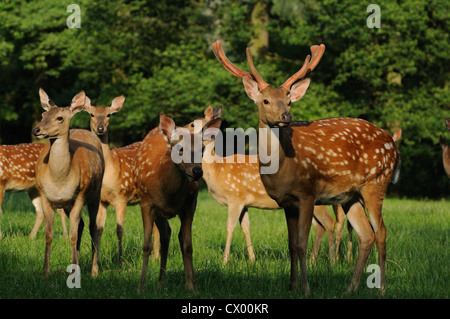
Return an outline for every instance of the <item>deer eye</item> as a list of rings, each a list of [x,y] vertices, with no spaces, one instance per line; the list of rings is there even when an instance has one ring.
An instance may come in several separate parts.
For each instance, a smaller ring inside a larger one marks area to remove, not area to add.
[[[94,114],[92,113],[89,114],[91,115],[89,116],[94,117]]]
[[[110,116],[111,118],[111,114],[110,114],[105,115],[109,118]]]
[[[191,127],[195,127],[194,123],[191,123]]]
[[[180,145],[178,144],[174,147],[176,152],[178,152],[179,156],[182,156],[183,154],[183,147]]]
[[[63,117],[59,116],[58,118],[57,116],[57,120],[61,122],[63,121]]]
[[[263,103],[265,104],[269,104],[269,101],[266,99],[264,99]]]

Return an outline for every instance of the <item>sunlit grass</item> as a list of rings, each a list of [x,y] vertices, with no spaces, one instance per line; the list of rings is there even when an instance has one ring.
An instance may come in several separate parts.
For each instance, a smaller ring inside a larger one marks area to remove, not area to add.
[[[177,218],[170,220],[172,231],[167,268],[167,285],[162,289],[156,290],[159,262],[150,263],[147,277],[147,292],[139,296],[137,289],[142,263],[143,230],[139,206],[128,207],[124,228],[124,260],[121,266],[118,261],[114,211],[110,207],[102,239],[100,263],[100,275],[96,278],[90,277],[91,259],[90,235],[85,227],[80,255],[80,265],[82,272],[81,289],[68,289],[66,283],[68,275],[65,271],[70,262],[70,242],[63,238],[59,218],[55,218],[54,233],[51,258],[51,275],[49,279],[41,279],[45,237],[42,225],[35,241],[27,238],[35,219],[33,207],[25,194],[8,194],[5,200],[1,220],[3,238],[0,242],[0,298],[232,298],[300,298],[300,293],[288,294],[290,267],[285,216],[282,211],[269,211],[250,209],[251,232],[256,258],[255,264],[249,263],[244,238],[238,224],[233,238],[230,261],[227,265],[221,264],[226,235],[227,207],[219,206],[204,189],[200,192],[193,228],[194,268],[199,292],[191,293],[184,290],[184,272],[178,237],[180,223]],[[382,298],[448,298],[450,207],[450,201],[423,201],[403,199],[386,199],[384,206],[384,217],[387,230],[387,293]],[[344,254],[347,250],[347,231],[345,230],[341,246],[342,254],[335,266],[328,264],[327,243],[323,241],[316,265],[308,267],[308,273],[312,298],[341,298],[350,279],[355,263],[346,261]],[[363,275],[358,292],[345,298],[380,298],[376,291],[367,287],[366,280],[369,272]],[[377,251],[373,249],[367,264],[377,263]],[[88,215],[84,213],[84,221],[89,224]],[[355,259],[357,254],[356,246],[354,252]]]

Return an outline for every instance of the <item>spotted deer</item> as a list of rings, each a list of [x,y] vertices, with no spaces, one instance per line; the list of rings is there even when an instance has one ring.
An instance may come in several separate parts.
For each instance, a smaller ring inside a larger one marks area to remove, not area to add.
[[[284,82],[279,88],[273,88],[263,80],[254,67],[250,51],[247,47],[247,57],[250,73],[239,69],[227,59],[222,49],[220,41],[216,41],[212,46],[213,53],[225,69],[233,75],[242,79],[245,92],[257,105],[259,116],[259,144],[258,157],[262,182],[268,194],[284,209],[288,228],[289,248],[291,260],[290,290],[294,290],[299,286],[298,263],[299,258],[303,294],[308,295],[310,291],[307,276],[306,254],[308,237],[313,216],[314,205],[342,205],[347,217],[357,234],[359,243],[359,253],[347,293],[357,290],[363,270],[374,242],[377,244],[380,270],[380,293],[385,291],[386,230],[382,216],[382,204],[389,184],[400,161],[399,152],[389,134],[371,123],[361,119],[347,118],[330,118],[313,121],[293,122],[290,110],[291,104],[302,98],[310,83],[310,78],[303,78],[317,66],[325,50],[324,44],[311,46],[312,57],[308,55],[301,69]],[[279,167],[273,174],[265,174],[274,162]],[[260,154],[268,154],[276,159],[268,160]],[[366,217],[364,208],[367,208],[370,220]]]
[[[442,136],[440,136],[440,144],[443,150],[443,163],[444,169],[448,177],[450,178],[450,149],[449,147]],[[449,132],[450,130],[450,118],[447,118],[446,121],[446,126]]]
[[[250,234],[250,225],[248,207],[273,210],[281,207],[267,194],[262,183],[259,172],[259,166],[256,155],[242,155],[235,154],[219,158],[215,151],[214,139],[205,143],[205,152],[202,160],[203,178],[212,197],[220,204],[228,207],[227,235],[223,258],[223,263],[228,264],[232,238],[238,219],[245,239],[250,263],[256,261]],[[336,223],[325,206],[315,206],[313,223],[316,230],[316,234],[310,260],[311,264],[315,262],[324,232],[327,232],[330,262],[335,263],[335,243],[334,238],[335,228],[337,224],[336,241],[337,248],[339,246],[344,220],[342,211],[334,207],[336,218]],[[221,117],[222,106],[215,108],[209,106],[204,113],[204,118],[198,119],[185,126],[193,133],[200,131],[207,122]],[[238,155],[243,157],[238,159]]]
[[[139,203],[139,199],[133,179],[133,171],[137,155],[142,142],[137,142],[121,148],[115,148],[111,149],[109,145],[109,127],[111,115],[119,111],[122,107],[125,100],[125,96],[120,96],[113,99],[109,107],[99,106],[92,106],[90,100],[87,96],[84,108],[90,115],[90,130],[100,138],[103,154],[105,161],[105,169],[102,184],[100,206],[97,219],[100,220],[99,233],[102,233],[105,224],[107,208],[111,204],[116,212],[116,231],[118,239],[119,255],[119,262],[122,262],[123,246],[122,248],[123,228],[127,205],[134,205]]]
[[[14,192],[20,192],[25,191],[31,200],[36,212],[36,217],[34,225],[29,235],[29,239],[34,239],[36,236],[44,217],[41,207],[41,199],[35,185],[35,166],[39,155],[44,146],[42,143],[25,143],[14,145],[0,145],[0,216],[2,212],[2,205],[5,191]],[[66,216],[62,210],[58,210],[61,220],[62,228],[64,237],[67,238]],[[2,233],[0,228],[0,240],[2,237]]]
[[[202,176],[201,159],[196,163],[195,159],[197,150],[194,143],[194,134],[188,134],[191,139],[191,145],[186,141],[177,136],[181,129],[175,127],[174,120],[161,113],[159,126],[148,133],[144,139],[137,156],[135,171],[135,181],[139,197],[144,229],[143,264],[139,287],[140,293],[145,289],[146,273],[149,257],[152,251],[152,237],[153,223],[157,225],[160,234],[161,250],[161,259],[159,281],[159,286],[164,285],[166,276],[165,271],[167,260],[168,248],[171,232],[167,219],[172,218],[178,215],[181,221],[180,233],[178,237],[182,254],[185,272],[185,285],[188,290],[196,290],[194,276],[192,254],[192,234],[191,230],[197,199],[199,180]],[[172,155],[177,153],[182,156],[186,151],[190,161],[174,161]],[[220,120],[214,120],[207,124],[205,128],[220,126]]]
[[[76,113],[82,110],[85,102],[85,95],[83,91],[75,95],[69,107],[58,107],[48,96],[44,90],[40,88],[39,92],[41,104],[45,111],[42,115],[42,120],[31,132],[39,139],[49,138],[50,142],[46,144],[39,156],[36,166],[36,186],[42,200],[42,207],[44,215],[46,240],[43,273],[43,277],[48,277],[50,272],[50,254],[53,235],[53,209],[59,208],[64,209],[70,220],[70,237],[72,264],[78,264],[80,244],[84,223],[81,217],[82,206],[87,205],[90,220],[89,227],[92,240],[92,276],[98,276],[98,248],[100,244],[100,234],[98,234],[97,216],[100,200],[100,194],[103,175],[105,165],[100,141],[95,134],[86,130],[74,129],[69,130],[70,121]]]

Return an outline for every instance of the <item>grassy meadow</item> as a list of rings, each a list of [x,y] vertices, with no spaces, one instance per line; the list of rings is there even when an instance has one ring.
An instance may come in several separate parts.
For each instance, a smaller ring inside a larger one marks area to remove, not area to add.
[[[205,189],[199,193],[198,204],[193,226],[194,268],[199,292],[191,293],[184,290],[184,273],[182,259],[177,237],[180,223],[177,217],[170,221],[172,232],[167,268],[167,285],[161,289],[156,289],[160,262],[150,262],[147,278],[147,290],[143,296],[137,293],[142,261],[143,231],[139,206],[128,207],[124,228],[124,261],[122,265],[118,264],[114,209],[109,208],[100,254],[100,275],[96,278],[90,277],[91,259],[91,248],[88,227],[84,231],[80,254],[80,265],[82,272],[80,289],[69,289],[65,283],[69,275],[65,271],[70,262],[70,243],[62,235],[60,217],[55,215],[54,236],[51,257],[51,276],[47,279],[41,278],[45,239],[43,224],[35,240],[29,240],[28,235],[33,225],[35,216],[33,207],[26,194],[6,194],[1,219],[3,238],[0,242],[0,299],[11,298],[189,298],[213,299],[220,298],[252,299],[279,298],[285,299],[302,298],[300,293],[288,293],[290,267],[285,217],[283,211],[267,211],[250,209],[251,232],[256,258],[254,265],[248,262],[244,238],[238,224],[233,238],[231,250],[231,261],[226,265],[221,264],[226,236],[227,208],[216,203]],[[312,298],[449,298],[450,271],[449,264],[450,200],[433,201],[429,200],[387,199],[384,205],[384,217],[387,230],[387,293],[380,297],[375,290],[367,287],[366,280],[371,273],[364,273],[358,292],[350,295],[343,296],[355,264],[346,260],[343,252],[347,251],[347,231],[345,227],[341,248],[342,253],[338,262],[332,266],[328,263],[327,241],[324,237],[316,266],[309,266],[308,273]],[[377,263],[377,252],[375,247],[371,253],[368,264]],[[354,244],[354,257],[357,255],[357,244]],[[85,211],[84,220],[88,224],[88,217]],[[309,243],[309,251],[312,246],[312,236]]]

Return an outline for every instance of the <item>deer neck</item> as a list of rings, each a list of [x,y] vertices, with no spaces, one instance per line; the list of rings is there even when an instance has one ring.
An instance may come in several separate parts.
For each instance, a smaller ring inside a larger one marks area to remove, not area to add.
[[[97,135],[99,138],[101,142],[102,152],[105,160],[105,164],[107,165],[113,161],[113,158],[110,146],[109,145],[109,141],[108,132],[105,132],[105,133],[101,135]]]
[[[50,148],[49,158],[48,165],[51,175],[55,179],[60,179],[65,180],[70,173],[72,165],[72,155],[70,151],[69,140],[69,132],[65,136],[50,140],[51,147]]]
[[[205,150],[204,154],[202,158],[202,162],[203,178],[208,185],[210,181],[212,181],[215,175],[215,170],[219,168],[217,167],[222,167],[219,162],[219,165],[217,165],[217,162],[215,150],[215,141],[211,141],[210,143],[205,145]]]
[[[292,130],[290,127],[280,128],[270,128],[267,124],[260,122],[259,126],[258,145],[258,157],[260,165],[260,172],[266,174],[275,174],[281,166],[285,163],[286,157],[291,157],[292,149],[291,140]]]
[[[177,195],[179,199],[181,199],[180,194],[184,194],[184,191],[188,182],[188,178],[186,174],[180,170],[172,161],[169,157],[168,161],[169,161],[168,165],[163,165],[164,175],[162,179],[164,186],[164,192],[173,200]]]

